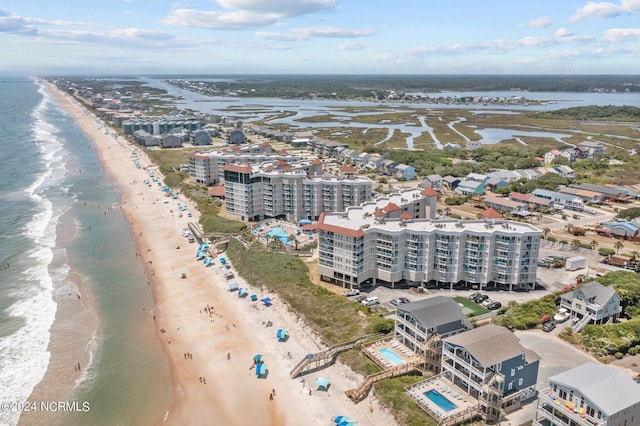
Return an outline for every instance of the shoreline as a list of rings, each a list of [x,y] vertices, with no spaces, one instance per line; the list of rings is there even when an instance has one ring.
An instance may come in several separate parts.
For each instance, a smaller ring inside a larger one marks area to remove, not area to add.
[[[268,307],[239,297],[235,292],[229,292],[218,262],[213,267],[207,267],[193,258],[197,247],[187,243],[180,233],[189,221],[197,222],[199,215],[192,203],[182,197],[165,204],[159,187],[149,187],[142,182],[149,177],[143,166],[149,166],[159,175],[155,166],[141,149],[131,145],[122,138],[104,134],[100,122],[74,99],[47,83],[49,89],[64,110],[72,114],[79,126],[91,139],[102,164],[123,189],[122,208],[133,230],[133,236],[150,278],[155,305],[148,313],[155,320],[156,334],[169,361],[173,383],[173,399],[165,413],[157,413],[163,424],[189,424],[206,418],[221,424],[285,425],[324,425],[337,415],[348,415],[363,424],[397,424],[394,418],[379,406],[374,398],[369,398],[369,404],[354,405],[343,392],[358,385],[363,378],[339,363],[319,372],[305,376],[306,382],[289,379],[289,371],[305,355],[322,349],[304,324],[299,324],[277,296],[252,289],[262,297],[272,297],[273,305]],[[261,353],[269,370],[267,377],[258,379],[251,368],[253,354]],[[331,378],[330,391],[308,393],[308,387],[318,375]],[[177,218],[176,201],[187,205],[194,217]],[[291,338],[286,342],[278,342],[274,334],[279,327],[289,330]],[[142,168],[133,167],[132,152],[137,152]],[[274,388],[278,394],[272,401],[268,397]],[[182,272],[187,274],[187,279],[179,279]],[[241,279],[232,280],[248,287]],[[270,320],[274,327],[264,326]]]

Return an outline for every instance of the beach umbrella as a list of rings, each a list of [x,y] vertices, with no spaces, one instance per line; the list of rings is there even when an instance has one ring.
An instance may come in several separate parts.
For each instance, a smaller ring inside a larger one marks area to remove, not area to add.
[[[306,359],[310,359],[314,358],[314,354],[310,353],[305,356]]]
[[[348,418],[349,417],[340,415],[341,416],[337,416],[333,419],[334,423],[338,424],[344,421],[348,421]]]
[[[315,383],[314,384],[319,388],[317,389],[324,388],[324,390],[328,390],[330,383],[329,379],[325,377],[321,376],[319,376],[315,381]]]
[[[256,362],[261,360],[262,358],[262,354],[257,354],[253,356],[253,360],[256,361]]]
[[[228,289],[229,291],[233,291],[238,289],[238,284],[235,282],[229,284]]]
[[[271,305],[272,299],[268,297],[265,298],[261,299],[261,303],[262,302],[267,306]]]
[[[238,291],[238,296],[241,297],[246,296],[248,293],[246,288],[240,288]]]
[[[283,340],[287,338],[289,333],[288,332],[287,330],[282,329],[278,329],[276,333],[276,337],[281,340]]]
[[[223,264],[227,263],[226,262],[226,258],[220,258],[220,262]]]
[[[255,294],[252,294],[250,297],[250,298],[252,301],[256,301],[258,298],[259,297]]]

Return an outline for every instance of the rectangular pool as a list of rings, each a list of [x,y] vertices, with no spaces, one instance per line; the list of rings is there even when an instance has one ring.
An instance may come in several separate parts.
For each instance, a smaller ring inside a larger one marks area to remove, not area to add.
[[[444,411],[447,412],[457,408],[457,406],[435,389],[433,389],[423,393],[427,398],[433,402]]]
[[[389,348],[383,348],[378,350],[379,353],[386,359],[394,365],[398,365],[401,364],[405,362],[403,358],[401,357],[391,349]]]

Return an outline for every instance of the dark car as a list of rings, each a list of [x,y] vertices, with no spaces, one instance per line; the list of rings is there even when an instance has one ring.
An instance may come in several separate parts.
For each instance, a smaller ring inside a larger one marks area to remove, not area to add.
[[[483,294],[479,293],[472,299],[470,299],[474,302],[478,304],[480,304],[490,298],[489,297],[487,294]]]
[[[555,329],[556,325],[555,321],[551,320],[544,323],[542,329],[546,332],[550,332]]]
[[[368,297],[364,295],[360,295],[356,297],[353,300],[358,303],[359,303],[366,299]]]
[[[495,301],[490,303],[486,306],[486,309],[491,310],[496,310],[501,308],[502,306],[500,302]]]

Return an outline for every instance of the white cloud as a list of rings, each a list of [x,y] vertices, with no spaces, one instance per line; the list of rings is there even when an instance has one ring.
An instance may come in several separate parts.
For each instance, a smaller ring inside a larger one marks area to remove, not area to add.
[[[553,23],[552,22],[551,18],[546,16],[535,18],[533,19],[528,23],[520,26],[522,27],[539,28],[543,28],[551,25]]]
[[[194,27],[208,29],[235,30],[256,28],[273,24],[281,17],[274,14],[255,13],[244,11],[221,12],[211,11],[202,11],[191,9],[178,9],[171,12],[172,13],[159,22],[168,25],[172,25],[186,27]]]
[[[369,43],[360,42],[354,41],[345,41],[339,46],[339,50],[362,50],[369,46],[371,44]]]
[[[299,16],[312,13],[328,11],[332,9],[335,5],[335,0],[237,0],[218,0],[215,2],[227,9],[234,10],[239,10],[263,14],[264,13],[277,15],[281,17],[288,17]]]
[[[613,29],[610,29],[605,32],[601,40],[606,43],[618,43],[628,41],[634,41],[640,37],[640,28],[617,28]]]
[[[605,18],[614,17],[625,14],[633,14],[640,11],[640,0],[621,0],[620,5],[608,2],[594,2],[590,1],[584,6],[578,9],[574,15],[569,19],[572,21],[579,21],[592,18]]]
[[[291,29],[289,33],[257,32],[253,35],[264,39],[280,41],[300,41],[307,40],[311,38],[351,38],[366,37],[375,34],[376,31],[372,29],[346,29],[326,26],[324,27],[311,27],[295,28]]]
[[[568,28],[561,27],[555,32],[554,36],[559,38],[568,37],[573,35],[573,32],[567,29]]]
[[[327,11],[331,10],[335,5],[335,0],[246,0],[218,0],[215,2],[226,10],[218,10],[206,11],[191,9],[174,9],[164,18],[160,22],[167,25],[174,25],[178,26],[220,30],[233,30],[252,29],[277,24],[280,19]]]

